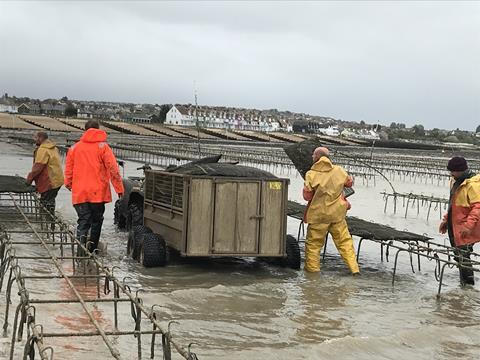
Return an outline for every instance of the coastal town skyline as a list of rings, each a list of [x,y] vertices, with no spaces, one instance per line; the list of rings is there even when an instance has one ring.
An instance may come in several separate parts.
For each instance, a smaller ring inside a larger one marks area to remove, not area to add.
[[[194,92],[197,91],[199,104],[261,109],[279,109],[359,122],[421,124],[426,128],[452,128],[475,129],[480,117],[480,74],[474,70],[480,59],[480,49],[474,36],[480,31],[480,4],[475,2],[408,3],[354,2],[329,3],[325,2],[247,2],[243,3],[193,2],[60,2],[1,2],[0,7],[0,38],[4,55],[0,64],[1,87],[10,94],[24,94],[36,98],[68,98],[116,102],[181,104],[194,103]]]

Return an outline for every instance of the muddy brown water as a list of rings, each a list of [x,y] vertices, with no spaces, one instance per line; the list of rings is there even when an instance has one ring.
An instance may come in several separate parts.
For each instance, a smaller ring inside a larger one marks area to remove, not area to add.
[[[272,266],[249,259],[206,261],[176,261],[164,268],[146,269],[125,256],[127,234],[116,230],[113,224],[113,208],[110,203],[106,210],[102,239],[109,245],[106,263],[120,267],[116,272],[119,277],[128,276],[128,282],[133,289],[143,288],[144,304],[160,304],[163,324],[172,319],[180,323],[172,326],[173,336],[184,345],[194,341],[193,349],[201,359],[397,359],[401,358],[424,359],[480,359],[480,294],[477,286],[466,289],[459,287],[457,269],[447,269],[441,299],[436,298],[437,283],[433,274],[433,264],[422,261],[422,271],[412,274],[407,256],[401,257],[395,288],[391,287],[392,263],[381,263],[379,246],[366,242],[360,256],[361,278],[352,278],[330,242],[321,274],[310,274]],[[431,216],[427,223],[424,208],[417,217],[416,211],[410,211],[407,220],[403,216],[403,208],[394,216],[391,206],[385,215],[380,192],[389,187],[378,178],[376,186],[364,186],[360,180],[355,188],[356,194],[350,198],[353,206],[351,215],[419,233],[427,233],[443,244],[445,239],[437,235],[438,215]],[[58,306],[43,306],[39,312],[38,321],[51,331],[80,331],[90,328],[86,317],[77,306],[64,307],[59,311]],[[54,340],[56,359],[108,359],[112,357],[99,338]],[[0,160],[0,173],[26,175],[32,160],[28,153],[2,144]],[[37,298],[70,296],[68,287],[47,281],[28,284],[31,296]],[[447,187],[407,183],[394,183],[397,191],[447,196]],[[73,225],[76,219],[67,191],[62,189],[57,200],[57,211]],[[112,327],[112,309],[99,304],[94,310],[95,318],[108,329]],[[112,339],[125,358],[136,358],[135,340]],[[290,175],[290,199],[300,201],[302,182],[300,176]],[[26,270],[47,274],[52,268],[46,263],[39,261],[35,263],[25,263]],[[120,323],[131,327],[129,306],[120,308]],[[139,175],[135,169],[136,163],[127,162],[125,175]],[[1,339],[0,358],[5,358],[8,339]],[[289,219],[289,233],[296,234],[299,222]],[[5,297],[3,291],[0,295],[0,315],[3,324]],[[86,288],[79,285],[83,293],[92,295],[95,291],[93,284]],[[34,248],[21,248],[31,255],[38,253]],[[22,348],[16,349],[16,358],[21,358]],[[145,341],[145,359],[149,342]],[[66,269],[72,265],[64,263]]]

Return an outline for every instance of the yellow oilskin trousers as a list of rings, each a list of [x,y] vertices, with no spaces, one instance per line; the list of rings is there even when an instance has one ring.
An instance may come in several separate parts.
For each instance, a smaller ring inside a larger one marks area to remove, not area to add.
[[[309,272],[320,272],[320,253],[325,242],[327,233],[331,234],[336,247],[352,274],[359,272],[359,267],[357,262],[352,238],[349,232],[345,218],[344,220],[336,223],[324,224],[309,224],[307,228],[307,235],[305,247],[305,270]]]

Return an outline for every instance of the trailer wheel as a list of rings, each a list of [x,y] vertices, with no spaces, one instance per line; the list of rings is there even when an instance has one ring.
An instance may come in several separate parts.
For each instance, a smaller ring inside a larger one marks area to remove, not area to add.
[[[141,244],[143,235],[147,233],[152,233],[151,229],[143,225],[137,225],[132,228],[129,232],[127,244],[127,255],[135,259],[139,258],[138,257],[139,248]]]
[[[132,202],[128,207],[128,214],[127,225],[129,231],[131,229],[135,226],[139,225],[143,225],[143,208],[136,202]]]
[[[301,260],[300,249],[298,241],[291,235],[286,235],[286,257],[282,259],[282,266],[289,267],[296,270],[300,269]]]
[[[167,261],[167,247],[164,239],[160,236],[152,233],[148,233],[143,235],[143,240],[139,256],[139,261],[142,265],[146,267],[150,267],[165,266]]]
[[[118,200],[115,202],[114,209],[114,222],[120,230],[124,230],[126,226],[126,218],[121,213],[120,204],[120,200]]]

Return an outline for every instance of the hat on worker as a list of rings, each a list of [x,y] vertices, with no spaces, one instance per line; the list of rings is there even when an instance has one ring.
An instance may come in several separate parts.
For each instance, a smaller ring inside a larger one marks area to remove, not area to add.
[[[466,171],[468,168],[467,162],[465,158],[461,156],[455,156],[450,159],[448,163],[447,168],[449,171]]]

